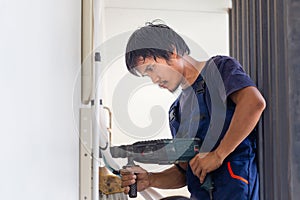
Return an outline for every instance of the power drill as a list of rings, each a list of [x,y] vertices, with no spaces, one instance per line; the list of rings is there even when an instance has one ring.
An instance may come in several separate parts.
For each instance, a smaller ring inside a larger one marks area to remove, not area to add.
[[[197,138],[175,138],[173,139],[163,139],[157,140],[141,141],[134,143],[131,145],[126,145],[116,146],[110,147],[110,151],[113,158],[128,158],[128,165],[123,167],[134,166],[134,160],[141,163],[165,165],[170,164],[176,164],[182,162],[187,162],[193,158],[198,153],[202,143],[201,139]],[[201,187],[205,189],[209,192],[210,198],[212,199],[213,182],[211,177],[212,176],[208,174],[204,182]],[[130,186],[129,196],[133,198],[137,196],[137,187],[136,183]]]

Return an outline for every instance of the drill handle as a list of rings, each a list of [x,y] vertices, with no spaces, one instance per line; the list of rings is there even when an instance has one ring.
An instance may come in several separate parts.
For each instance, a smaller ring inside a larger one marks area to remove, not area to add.
[[[128,193],[130,198],[136,198],[137,196],[137,179],[136,182],[128,187],[130,187],[129,193]]]
[[[129,193],[128,193],[130,198],[136,198],[137,196],[137,179],[136,177],[136,182],[128,187],[130,187]],[[128,157],[128,163],[127,165],[123,167],[125,169],[129,167],[137,166],[139,165],[135,165],[133,161],[133,159],[130,155],[130,157]],[[135,174],[137,178],[137,174],[135,172]]]

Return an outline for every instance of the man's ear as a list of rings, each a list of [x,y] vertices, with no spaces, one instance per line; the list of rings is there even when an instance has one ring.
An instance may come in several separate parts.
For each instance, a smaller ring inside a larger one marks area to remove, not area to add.
[[[174,59],[178,58],[179,55],[178,54],[175,46],[172,45],[173,49],[172,54],[170,54],[170,59]]]

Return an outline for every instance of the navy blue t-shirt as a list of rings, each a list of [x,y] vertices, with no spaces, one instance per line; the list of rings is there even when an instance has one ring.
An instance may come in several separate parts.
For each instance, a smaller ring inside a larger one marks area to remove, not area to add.
[[[233,93],[246,87],[255,85],[251,79],[244,71],[240,63],[233,58],[226,56],[215,56],[208,60],[205,66],[196,80],[189,88],[183,90],[181,94],[178,98],[172,105],[170,109],[170,126],[173,137],[196,137],[206,141],[212,141],[212,145],[201,145],[207,147],[204,152],[210,151],[217,147],[220,141],[224,136],[230,124],[235,108],[235,103],[228,97]],[[255,144],[256,132],[254,129],[251,134],[226,158],[224,162],[232,160],[243,160],[255,156]],[[199,179],[195,176],[193,174],[189,166],[186,173],[187,179],[187,185],[192,195],[199,190]],[[216,118],[217,123],[213,123],[213,118]]]

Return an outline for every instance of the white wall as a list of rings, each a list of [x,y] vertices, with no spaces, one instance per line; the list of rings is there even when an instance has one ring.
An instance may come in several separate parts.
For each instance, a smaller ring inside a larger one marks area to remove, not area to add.
[[[54,200],[78,199],[78,172],[79,165],[78,156],[78,135],[76,131],[76,125],[73,121],[72,98],[73,86],[80,64],[80,0],[58,0],[44,1],[36,0],[22,1],[0,0],[0,90],[1,94],[0,103],[1,107],[0,114],[0,121],[1,127],[0,131],[1,139],[0,152],[1,156],[0,173],[0,198],[8,200],[26,199],[35,200]]]

